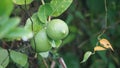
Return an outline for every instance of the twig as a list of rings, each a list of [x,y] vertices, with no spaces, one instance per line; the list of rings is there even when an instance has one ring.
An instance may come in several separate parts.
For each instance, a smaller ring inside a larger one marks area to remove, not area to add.
[[[67,67],[62,57],[60,57],[59,60],[59,62],[62,66],[62,68],[67,68]]]
[[[55,66],[56,62],[53,60],[51,65],[50,68],[55,68]]]
[[[43,57],[43,62],[46,67],[47,68],[48,68],[48,66],[44,58]]]
[[[41,0],[42,4],[44,5],[45,4],[44,0]]]
[[[88,39],[82,42],[82,43],[78,45],[78,48],[80,48],[84,45],[90,40]]]
[[[32,23],[31,28],[32,26],[32,32],[33,30],[33,19],[32,21],[31,16],[27,9],[26,2],[26,0],[25,1],[25,7],[26,11],[25,9],[26,13],[30,19],[31,23]],[[35,47],[35,53],[36,51],[36,47],[35,36],[33,36],[33,39]]]
[[[99,34],[97,38],[98,38],[99,41],[100,39],[100,37],[105,33],[107,26],[107,0],[104,0],[105,8],[105,25],[103,31]]]

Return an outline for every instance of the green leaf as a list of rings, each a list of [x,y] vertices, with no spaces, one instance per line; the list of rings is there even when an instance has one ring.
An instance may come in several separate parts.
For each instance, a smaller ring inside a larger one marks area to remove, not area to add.
[[[3,16],[9,16],[11,13],[13,9],[13,5],[11,1],[12,0],[0,0],[0,17]]]
[[[13,30],[8,33],[6,33],[8,34],[4,37],[12,40],[16,39],[20,40],[18,39],[23,39],[25,41],[29,40],[28,39],[33,37],[33,35],[32,31],[26,29],[22,27],[19,27]]]
[[[7,16],[3,16],[1,17],[0,18],[0,27],[1,27],[8,21],[9,17]]]
[[[7,50],[0,48],[0,65],[1,67],[0,68],[4,67],[2,68],[4,68],[8,65],[9,61],[9,55]]]
[[[17,18],[12,18],[10,19],[0,27],[0,39],[4,37],[9,31],[13,29],[19,24],[20,20],[20,19],[16,17]]]
[[[0,68],[4,68],[1,64],[0,67]]]
[[[28,58],[29,57],[25,54],[11,50],[10,51],[10,56],[13,61],[18,64],[22,66],[25,66],[27,62]]]
[[[57,48],[62,44],[62,40],[55,40],[55,43]]]
[[[43,27],[44,26],[38,18],[37,15],[37,13],[34,13],[31,18],[31,19],[29,17],[27,20],[25,25],[25,29],[31,30],[32,32],[32,22],[33,20],[33,31],[35,35],[38,31],[39,33],[39,29],[40,31]],[[32,19],[32,21],[31,20]]]
[[[51,4],[51,6],[53,9],[52,16],[56,17],[62,14],[71,4],[73,0],[52,0],[50,4]]]
[[[15,4],[20,5],[29,4],[34,0],[12,0]]]
[[[38,16],[41,22],[46,23],[47,23],[48,16],[50,16],[52,12],[52,6],[51,8],[50,4],[44,4],[43,6],[42,4],[38,10]]]
[[[25,66],[22,68],[29,68],[30,64],[29,66],[29,62],[27,62]]]
[[[92,54],[92,52],[91,51],[87,51],[84,55],[84,57],[82,61],[80,62],[82,63],[86,62],[88,59]]]
[[[62,44],[62,40],[51,40],[50,43],[52,46],[53,47],[57,48]]]
[[[48,50],[47,52],[41,52],[38,54],[45,58],[47,58],[49,54]]]

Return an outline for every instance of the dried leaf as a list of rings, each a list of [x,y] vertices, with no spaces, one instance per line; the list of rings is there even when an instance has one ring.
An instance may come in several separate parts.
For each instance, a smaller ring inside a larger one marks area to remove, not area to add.
[[[106,49],[100,46],[96,46],[95,48],[94,46],[94,51],[99,51],[106,50]]]
[[[110,43],[107,39],[102,39],[99,41],[102,46],[108,49],[110,48],[113,52],[114,51]]]

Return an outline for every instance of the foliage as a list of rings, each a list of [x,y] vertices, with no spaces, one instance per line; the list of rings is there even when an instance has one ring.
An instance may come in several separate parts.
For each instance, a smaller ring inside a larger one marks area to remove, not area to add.
[[[70,68],[118,68],[120,65],[119,51],[120,45],[119,47],[120,42],[119,38],[120,34],[119,26],[120,20],[119,22],[120,15],[119,17],[120,11],[120,1],[118,0],[65,0],[0,0],[0,46],[0,68],[61,68],[65,67]],[[56,20],[61,20],[56,23],[59,24],[62,20],[64,24],[56,25],[53,21]],[[66,33],[66,35],[64,35],[64,30]],[[50,22],[51,23],[53,24],[49,26]],[[65,28],[69,28],[69,32],[68,29]],[[59,36],[59,39],[55,39],[58,38]]]

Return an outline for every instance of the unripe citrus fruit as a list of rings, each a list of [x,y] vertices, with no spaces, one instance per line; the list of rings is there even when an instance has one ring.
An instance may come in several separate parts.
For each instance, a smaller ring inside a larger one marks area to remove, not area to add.
[[[52,47],[49,42],[46,32],[46,30],[44,29],[40,30],[35,36],[35,44],[34,45],[34,40],[31,41],[32,45],[32,48],[35,49],[35,45],[36,43],[36,51],[38,52],[42,52],[49,51]]]
[[[59,40],[65,38],[68,34],[69,30],[67,24],[63,21],[59,19],[54,19],[52,20],[48,23],[47,27],[46,31],[47,29],[47,33],[50,38],[54,40]]]

